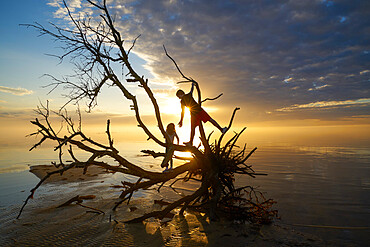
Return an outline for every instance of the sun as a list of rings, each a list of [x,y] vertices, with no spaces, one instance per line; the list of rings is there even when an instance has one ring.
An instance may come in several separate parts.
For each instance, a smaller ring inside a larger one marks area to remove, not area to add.
[[[161,105],[161,112],[165,114],[178,115],[180,116],[181,110],[181,106],[180,101],[178,98],[174,97],[167,97]]]

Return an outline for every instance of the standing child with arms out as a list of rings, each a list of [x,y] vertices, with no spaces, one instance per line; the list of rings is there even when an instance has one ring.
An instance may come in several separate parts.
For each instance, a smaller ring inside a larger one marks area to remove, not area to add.
[[[183,90],[178,90],[176,94],[176,95],[180,100],[181,98],[181,108],[182,108],[180,121],[179,122],[179,127],[182,127],[185,107],[188,107],[190,111],[191,117],[191,126],[190,141],[185,143],[184,144],[192,146],[195,133],[195,128],[200,125],[201,121],[205,122],[209,121],[223,133],[227,132],[227,127],[222,128],[215,120],[211,118],[208,114],[194,99],[192,95],[194,88],[195,83],[192,83],[191,89],[189,93],[185,94]]]
[[[166,155],[161,165],[161,167],[166,167],[166,169],[162,172],[165,172],[172,169],[173,167],[173,160],[172,158],[174,150],[172,145],[174,141],[175,137],[177,140],[177,144],[179,144],[179,138],[176,132],[174,123],[171,123],[167,125],[166,131],[165,135],[166,134],[168,138],[166,138]],[[170,165],[170,169],[169,167]]]

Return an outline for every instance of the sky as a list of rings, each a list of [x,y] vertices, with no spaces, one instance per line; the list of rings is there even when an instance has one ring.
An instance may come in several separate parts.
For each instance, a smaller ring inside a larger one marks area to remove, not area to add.
[[[162,47],[164,45],[186,75],[199,82],[204,98],[224,94],[219,100],[204,102],[204,108],[223,125],[227,123],[234,107],[240,107],[237,122],[250,126],[293,126],[370,125],[370,103],[370,2],[355,0],[306,0],[277,1],[262,0],[228,1],[206,0],[192,1],[166,0],[162,1],[110,0],[108,4],[115,18],[117,27],[128,44],[136,37],[140,35],[130,59],[135,68],[148,79],[163,112],[177,121],[180,113],[180,106],[175,94],[177,89],[189,90],[189,85],[176,84],[181,78],[170,60],[166,57]],[[45,36],[38,37],[38,32],[18,24],[37,22],[50,28],[49,22],[66,26],[65,13],[60,0],[20,0],[7,2],[1,10],[0,71],[0,123],[10,125],[9,119],[26,122],[35,116],[32,110],[39,104],[49,100],[52,107],[57,108],[67,101],[62,95],[69,92],[61,89],[48,94],[50,88],[44,88],[51,80],[43,74],[50,74],[59,78],[73,73],[73,67],[66,58],[61,64],[57,58],[45,54],[61,54],[60,44]],[[108,117],[116,116],[123,122],[133,123],[129,105],[115,88],[104,88],[97,106],[86,120],[100,124]],[[143,92],[132,86],[131,91],[139,96],[142,115],[151,115],[152,109]],[[83,0],[67,0],[72,11],[87,13],[92,11]],[[123,75],[121,67],[117,65],[117,74]]]

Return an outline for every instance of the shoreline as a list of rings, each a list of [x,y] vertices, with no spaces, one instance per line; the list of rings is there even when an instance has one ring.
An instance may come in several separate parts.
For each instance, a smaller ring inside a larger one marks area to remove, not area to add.
[[[131,217],[135,217],[154,209],[158,210],[162,206],[153,204],[153,199],[159,195],[151,190],[141,193],[137,193],[130,203],[121,205],[116,212],[111,211],[120,191],[112,186],[116,180],[111,174],[105,174],[101,170],[97,176],[92,173],[87,176],[82,174],[81,169],[76,169],[68,175],[74,175],[66,180],[56,174],[54,179],[40,188],[35,194],[35,198],[29,202],[19,220],[15,219],[21,205],[0,209],[1,226],[0,231],[0,242],[1,246],[75,245],[86,245],[101,246],[105,245],[124,246],[250,246],[279,246],[284,245],[293,246],[331,246],[316,236],[299,232],[292,228],[276,222],[270,225],[257,226],[249,223],[241,224],[227,221],[211,222],[204,214],[186,211],[185,217],[181,217],[174,212],[175,216],[171,219],[166,218],[161,221],[152,218],[141,223],[131,224],[121,223]],[[83,205],[104,211],[106,214],[100,214],[74,204],[64,207],[56,207],[77,195],[95,195],[96,197],[90,200],[84,200]],[[40,171],[45,172],[47,167],[35,166],[32,171],[40,176]],[[169,192],[164,192],[162,196],[168,196]]]
[[[63,245],[90,244],[94,246],[110,245],[127,246],[157,246],[148,244],[153,242],[159,246],[220,246],[215,243],[223,243],[228,246],[363,246],[366,242],[368,230],[355,230],[319,229],[291,224],[300,221],[287,221],[286,217],[271,224],[259,228],[251,224],[237,224],[233,222],[223,221],[210,223],[206,216],[192,212],[187,211],[184,219],[175,214],[174,219],[165,219],[165,225],[153,217],[141,224],[127,224],[121,223],[154,209],[158,210],[159,205],[153,205],[154,199],[173,199],[178,195],[164,185],[159,193],[155,190],[143,190],[135,193],[129,205],[125,204],[121,205],[115,213],[111,211],[117,198],[120,194],[120,189],[113,186],[120,185],[122,180],[131,179],[118,173],[107,173],[102,169],[98,169],[95,176],[93,168],[84,176],[82,168],[74,168],[69,178],[65,179],[66,173],[62,176],[55,174],[49,182],[44,184],[36,191],[34,199],[29,201],[19,220],[15,219],[30,190],[35,187],[39,179],[29,171],[16,173],[0,174],[0,185],[10,183],[9,187],[1,188],[0,193],[0,246],[14,246]],[[77,195],[83,196],[94,195],[94,199],[83,201],[84,205],[105,211],[105,215],[86,211],[94,211],[75,205],[71,205],[61,208],[56,207]],[[52,166],[49,165],[33,167],[33,171],[40,176]],[[187,183],[179,187],[182,192],[188,193],[193,185]],[[355,234],[359,234],[361,239],[353,242]],[[284,205],[277,204],[278,210],[283,209]],[[47,239],[43,243],[40,239]]]

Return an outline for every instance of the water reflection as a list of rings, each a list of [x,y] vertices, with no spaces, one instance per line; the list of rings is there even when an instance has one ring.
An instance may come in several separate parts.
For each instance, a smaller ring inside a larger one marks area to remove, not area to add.
[[[298,149],[296,150],[305,152],[309,154],[325,155],[342,156],[349,156],[347,155],[355,156],[358,158],[367,158],[370,154],[370,150],[369,148],[359,147],[355,148],[351,147],[306,147],[299,146],[295,148]]]
[[[258,148],[248,161],[253,167],[256,172],[269,174],[266,176],[260,176],[255,179],[238,177],[237,183],[241,185],[250,184],[259,187],[261,191],[267,192],[266,197],[279,201],[277,207],[282,218],[282,222],[288,224],[347,226],[370,226],[370,149],[366,147],[330,146],[309,146],[282,144],[273,144],[264,143],[257,144]],[[51,149],[42,148],[30,153],[26,149],[14,148],[0,149],[0,173],[5,172],[23,170],[28,170],[28,165],[49,164],[57,159],[57,154],[52,152]],[[122,155],[130,161],[147,169],[160,172],[161,158],[143,157],[139,155],[141,149],[152,149],[156,151],[164,151],[148,141],[142,143],[117,143],[116,145]],[[368,231],[309,228],[299,229],[321,235],[325,239],[332,240],[346,245],[350,243],[361,245],[369,241]],[[3,188],[9,188],[8,184],[21,184],[27,181],[27,187],[36,180],[34,179],[5,180],[6,174],[3,174],[1,184]],[[110,180],[112,184],[120,182],[124,178],[133,179],[127,175],[114,174]],[[23,187],[17,187],[12,193],[22,194],[17,200],[24,199]],[[9,196],[9,192],[0,194],[0,201]],[[79,158],[87,158],[86,154],[76,152]],[[175,166],[181,163],[177,162]]]
[[[249,161],[257,172],[267,173],[268,176],[246,181],[241,178],[238,182],[242,184],[247,182],[259,187],[263,191],[268,192],[268,196],[278,200],[278,208],[283,222],[290,224],[319,225],[346,226],[370,226],[370,195],[369,191],[370,179],[370,153],[368,148],[338,147],[271,146],[266,145],[260,147],[256,153]],[[304,230],[320,235],[325,239],[342,242],[344,247],[349,243],[354,243],[360,246],[369,240],[367,230],[340,230],[309,228]]]

